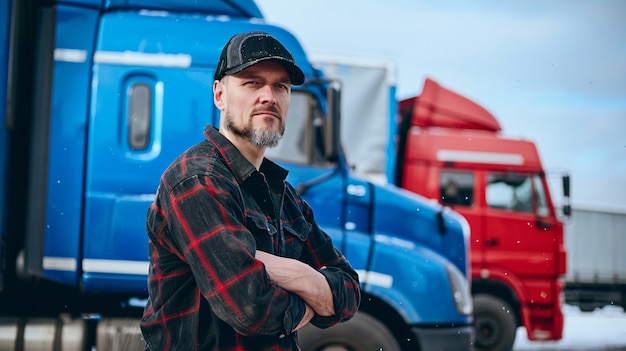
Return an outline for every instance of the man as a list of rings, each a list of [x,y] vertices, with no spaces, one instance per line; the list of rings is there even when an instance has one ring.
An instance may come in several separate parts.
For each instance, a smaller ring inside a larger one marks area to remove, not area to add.
[[[317,225],[311,209],[285,180],[287,171],[263,157],[266,148],[275,146],[283,135],[290,102],[291,86],[304,83],[304,75],[287,49],[275,38],[265,33],[253,32],[234,35],[223,49],[215,74],[213,86],[214,100],[221,117],[219,131],[208,125],[205,130],[205,140],[190,148],[177,158],[162,175],[156,197],[147,214],[150,260],[148,287],[149,298],[141,323],[142,334],[150,350],[298,350],[296,331],[308,323],[324,328],[349,319],[356,313],[360,300],[358,276],[341,253],[335,249],[331,240]]]

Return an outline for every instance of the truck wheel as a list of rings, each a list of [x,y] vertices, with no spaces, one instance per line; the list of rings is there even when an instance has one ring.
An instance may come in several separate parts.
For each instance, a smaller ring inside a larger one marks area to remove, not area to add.
[[[506,302],[496,297],[484,294],[479,294],[474,297],[474,318],[475,340],[475,346],[477,350],[486,351],[511,351],[515,340],[517,323],[516,322],[515,314]]]
[[[326,329],[320,329],[315,327],[310,324],[303,328],[298,332],[299,344],[303,351],[360,351],[373,350],[400,351],[400,348],[393,335],[386,326],[371,316],[363,312],[358,312],[350,321],[336,325]]]

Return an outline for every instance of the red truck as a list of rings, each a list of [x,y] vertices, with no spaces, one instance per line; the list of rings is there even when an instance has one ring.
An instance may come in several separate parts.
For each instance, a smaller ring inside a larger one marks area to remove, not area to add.
[[[561,340],[564,319],[561,308],[566,264],[566,252],[563,240],[563,228],[549,192],[545,172],[535,145],[532,141],[504,137],[500,134],[501,126],[495,117],[478,104],[427,78],[421,95],[403,100],[398,105],[400,120],[397,133],[398,137],[395,184],[451,207],[466,218],[471,227],[471,264],[476,340],[478,350],[509,350],[513,347],[517,326],[525,326],[529,340]],[[564,204],[562,213],[569,216],[569,175],[563,177]]]

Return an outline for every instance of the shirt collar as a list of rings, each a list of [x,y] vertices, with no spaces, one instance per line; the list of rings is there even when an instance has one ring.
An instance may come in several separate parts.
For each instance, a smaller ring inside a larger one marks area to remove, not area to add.
[[[207,125],[205,129],[204,134],[208,141],[214,144],[239,182],[243,183],[253,174],[258,170],[250,163],[232,143],[212,125]],[[288,171],[282,167],[268,159],[264,158],[261,165],[260,170],[268,180],[278,180],[283,181],[287,178]]]

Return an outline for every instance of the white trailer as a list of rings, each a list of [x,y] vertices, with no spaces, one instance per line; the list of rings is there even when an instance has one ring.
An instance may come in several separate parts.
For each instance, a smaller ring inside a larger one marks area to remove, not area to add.
[[[584,311],[589,311],[607,305],[621,305],[626,311],[626,210],[614,209],[589,208],[574,206],[572,215],[565,227],[565,243],[567,251],[567,266],[565,297],[567,303],[579,306]]]

